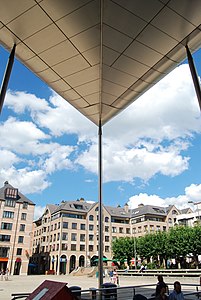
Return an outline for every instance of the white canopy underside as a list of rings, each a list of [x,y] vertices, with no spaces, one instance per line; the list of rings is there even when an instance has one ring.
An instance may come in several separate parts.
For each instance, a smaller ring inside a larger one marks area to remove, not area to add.
[[[60,95],[94,123],[98,125],[100,120],[103,125],[130,104],[185,59],[186,55],[186,43],[192,53],[201,46],[201,0],[195,0],[80,0],[0,0],[0,43],[10,51],[16,42],[16,55],[18,59]]]

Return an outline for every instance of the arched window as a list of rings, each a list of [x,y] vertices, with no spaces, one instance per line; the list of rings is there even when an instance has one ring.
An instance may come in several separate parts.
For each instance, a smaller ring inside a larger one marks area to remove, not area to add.
[[[105,222],[109,222],[109,217],[105,217]]]
[[[90,221],[93,221],[94,220],[94,216],[92,215],[90,215],[89,218]]]

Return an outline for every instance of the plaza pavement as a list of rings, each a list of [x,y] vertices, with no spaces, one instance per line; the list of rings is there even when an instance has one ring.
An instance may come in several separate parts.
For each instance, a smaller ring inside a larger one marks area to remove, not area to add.
[[[92,287],[97,288],[98,286],[98,282],[97,278],[93,277],[82,276],[62,275],[59,276],[55,275],[30,275],[28,276],[10,276],[8,281],[0,281],[0,300],[10,300],[13,293],[29,293],[33,291],[37,287],[45,280],[51,280],[55,281],[66,282],[68,287],[73,286],[79,286],[83,289],[88,289]],[[145,295],[150,297],[153,292],[154,292],[157,279],[155,276],[142,277],[126,276],[120,276],[120,287],[127,286],[136,286],[146,284],[153,284],[153,287],[144,288],[143,292]],[[175,280],[179,280],[183,284],[199,284],[199,277],[164,277],[164,282],[172,284]],[[190,287],[182,286],[182,290],[185,292],[195,291],[195,287]],[[103,282],[110,282],[110,278],[105,278]],[[135,291],[139,294],[140,289]],[[197,299],[195,296],[191,299]],[[170,286],[170,290],[173,288]]]

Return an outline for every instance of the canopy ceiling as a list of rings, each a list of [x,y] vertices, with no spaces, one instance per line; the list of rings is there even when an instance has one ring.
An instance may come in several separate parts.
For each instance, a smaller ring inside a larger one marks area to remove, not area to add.
[[[0,0],[0,43],[10,51],[16,42],[16,57],[59,94],[93,122],[98,125],[100,121],[104,124],[135,100],[180,63],[186,56],[185,44],[193,53],[201,44],[201,0],[196,0],[101,0]]]

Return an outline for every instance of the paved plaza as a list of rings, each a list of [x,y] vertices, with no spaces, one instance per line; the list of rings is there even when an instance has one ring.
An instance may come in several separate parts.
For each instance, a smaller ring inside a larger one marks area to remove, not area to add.
[[[0,281],[0,300],[10,300],[13,293],[29,293],[33,291],[37,287],[45,280],[49,280],[65,282],[69,285],[66,286],[79,286],[83,289],[96,288],[98,287],[98,282],[97,278],[93,277],[82,276],[62,275],[59,276],[55,275],[38,275],[32,276],[10,276],[8,281]],[[141,277],[120,276],[120,287],[127,286],[137,286],[145,284],[153,284],[153,287],[143,288],[143,292],[137,289],[137,293],[141,292],[150,297],[154,291],[154,287],[156,283],[157,279],[155,276]],[[189,287],[183,285],[186,284],[199,284],[199,277],[189,277],[165,277],[164,279],[166,283],[172,283],[176,280],[178,280],[183,284],[182,289],[184,292],[191,291],[195,291],[195,286]],[[103,282],[110,282],[109,278],[105,278]],[[193,299],[197,299],[195,295]],[[170,286],[170,290],[173,288]]]

